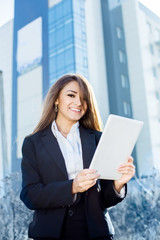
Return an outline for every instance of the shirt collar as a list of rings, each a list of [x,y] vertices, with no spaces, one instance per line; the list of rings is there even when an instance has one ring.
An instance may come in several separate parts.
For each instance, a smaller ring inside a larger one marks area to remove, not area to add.
[[[63,136],[58,129],[57,125],[55,120],[54,120],[51,126],[51,129],[55,137],[57,137],[57,135],[62,136]],[[74,133],[79,131],[79,122],[75,122],[77,123],[73,124],[67,136],[68,138],[69,135],[73,135]]]

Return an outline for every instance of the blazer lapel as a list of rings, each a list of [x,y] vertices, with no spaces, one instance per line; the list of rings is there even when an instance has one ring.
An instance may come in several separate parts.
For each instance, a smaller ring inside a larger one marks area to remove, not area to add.
[[[49,127],[43,131],[41,138],[49,154],[53,157],[53,161],[55,161],[55,162],[59,168],[63,173],[66,179],[68,179],[67,169],[66,169],[64,157],[63,156],[58,143],[57,140],[53,134],[51,130],[51,126]]]
[[[93,132],[93,130],[88,130],[83,127],[80,124],[80,135],[81,139],[82,149],[83,162],[84,168],[89,168],[89,166],[93,157],[94,153],[96,149],[96,145],[95,136]]]
[[[64,175],[65,179],[68,180],[68,176],[64,158],[61,151],[58,143],[57,140],[53,134],[51,130],[51,129],[50,125],[48,128],[43,131],[42,130],[41,138],[46,149],[57,165],[61,171]],[[80,125],[80,135],[82,147],[83,167],[85,168],[89,168],[89,166],[93,157],[94,153],[96,149],[96,145],[95,136],[92,130],[85,129],[84,127]]]

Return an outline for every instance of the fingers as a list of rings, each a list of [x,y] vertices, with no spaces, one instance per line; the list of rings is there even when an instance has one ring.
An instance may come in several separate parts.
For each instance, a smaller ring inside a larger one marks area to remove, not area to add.
[[[88,189],[96,184],[96,180],[98,179],[92,179],[90,180],[77,183],[78,191],[79,192],[83,192],[88,190]]]
[[[89,174],[96,173],[96,170],[94,169],[84,169],[78,173],[79,175],[83,176]]]
[[[133,163],[134,160],[132,156],[128,157],[128,162]]]
[[[133,162],[134,160],[132,156],[129,156],[127,162],[128,163],[121,164],[118,169],[118,170],[121,169],[128,167],[129,168],[134,168],[135,170],[135,165],[134,167]]]
[[[119,172],[124,175],[131,175],[129,176],[133,177],[135,173],[135,167],[133,168],[127,168],[119,169]]]
[[[83,181],[83,182],[78,179],[75,178],[73,181],[72,186],[72,194],[74,194],[80,192],[84,192],[88,190],[90,188],[96,184],[96,179],[87,181]]]
[[[96,170],[90,169],[85,169],[81,171],[77,174],[77,175],[73,181],[72,187],[72,191],[73,195],[75,193],[87,191],[89,188],[95,185],[97,180],[100,176],[101,175],[97,174]]]
[[[91,169],[85,169],[81,171],[80,171],[77,176],[76,176],[79,181],[82,182],[86,182],[91,180],[95,180],[96,178],[96,181],[98,177],[99,179],[100,175],[95,171],[97,170]]]
[[[125,184],[131,180],[131,179],[135,174],[135,166],[133,164],[133,159],[130,155],[130,157],[128,157],[128,159],[127,163],[121,164],[119,168],[118,167],[118,172],[122,174],[121,178],[119,180],[115,180],[114,183],[115,187],[118,192],[120,192],[120,191],[124,185]]]
[[[124,173],[134,172],[135,170],[135,166],[131,163],[127,163],[122,165],[118,168],[118,170],[119,172]]]
[[[120,165],[120,168],[119,166],[118,170],[121,174],[128,175],[132,176],[133,177],[135,173],[135,166],[133,164],[133,159],[131,156],[128,158],[128,162]]]

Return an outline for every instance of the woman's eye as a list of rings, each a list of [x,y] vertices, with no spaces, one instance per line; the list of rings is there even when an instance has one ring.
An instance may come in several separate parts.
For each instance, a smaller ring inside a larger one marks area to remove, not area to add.
[[[72,98],[75,97],[73,94],[68,94],[68,96]]]

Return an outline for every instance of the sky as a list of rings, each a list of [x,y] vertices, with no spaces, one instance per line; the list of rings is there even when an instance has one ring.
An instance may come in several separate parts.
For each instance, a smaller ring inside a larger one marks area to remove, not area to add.
[[[10,20],[13,19],[14,15],[14,0],[0,0],[0,27],[6,23]],[[146,6],[156,14],[160,17],[160,0],[138,0]],[[95,0],[91,0],[89,1],[93,1]]]
[[[160,0],[139,0],[139,2],[140,2],[150,9],[152,11],[157,15],[160,17]]]
[[[0,27],[6,23],[10,20],[13,19],[14,13],[14,0],[0,0]]]

